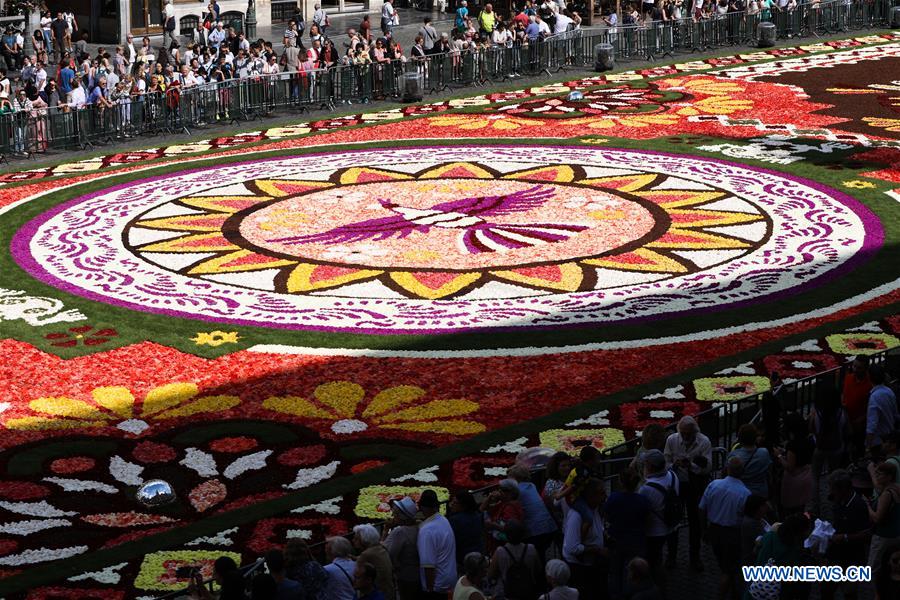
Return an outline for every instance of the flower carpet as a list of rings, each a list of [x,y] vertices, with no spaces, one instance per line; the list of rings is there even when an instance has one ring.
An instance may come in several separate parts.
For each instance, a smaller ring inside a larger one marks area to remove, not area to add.
[[[387,498],[433,487],[442,494],[491,482],[522,448],[537,445],[575,452],[585,442],[604,448],[623,442],[650,421],[664,422],[767,387],[771,372],[795,380],[838,365],[852,356],[899,346],[900,141],[892,123],[898,82],[889,80],[900,46],[889,34],[606,75],[289,127],[3,175],[0,202],[4,247],[0,296],[0,428],[0,589],[6,598],[136,598],[182,588],[178,565],[207,565],[224,551],[245,561],[292,536],[314,541],[383,515]],[[136,487],[163,478],[177,489],[176,503],[150,511],[133,500]]]

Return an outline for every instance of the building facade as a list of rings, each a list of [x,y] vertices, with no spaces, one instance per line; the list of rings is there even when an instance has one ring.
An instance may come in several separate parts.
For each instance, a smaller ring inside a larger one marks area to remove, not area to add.
[[[161,35],[163,31],[163,9],[165,0],[48,0],[47,5],[54,14],[59,10],[71,10],[76,16],[80,32],[87,32],[91,43],[114,44],[124,42],[126,34],[131,33],[136,37]],[[269,37],[272,30],[280,30],[282,24],[292,18],[300,5],[307,21],[311,21],[315,4],[319,2],[329,15],[374,12],[381,11],[383,0],[256,0],[257,35]],[[209,0],[174,0],[176,23],[176,32],[187,35],[202,18],[207,9]],[[217,0],[223,20],[238,28],[242,28],[249,0]]]

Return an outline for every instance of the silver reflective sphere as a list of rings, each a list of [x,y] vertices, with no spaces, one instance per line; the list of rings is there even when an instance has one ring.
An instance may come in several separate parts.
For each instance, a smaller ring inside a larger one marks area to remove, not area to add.
[[[159,507],[171,503],[177,498],[173,488],[168,482],[161,480],[152,480],[145,483],[139,487],[136,493],[136,499],[143,505],[147,507]]]
[[[568,96],[568,100],[571,101],[580,101],[584,99],[583,93],[579,91],[571,91]]]
[[[550,459],[557,451],[550,448],[534,447],[536,448],[529,448],[519,453],[515,462],[531,469],[540,468],[546,466]]]

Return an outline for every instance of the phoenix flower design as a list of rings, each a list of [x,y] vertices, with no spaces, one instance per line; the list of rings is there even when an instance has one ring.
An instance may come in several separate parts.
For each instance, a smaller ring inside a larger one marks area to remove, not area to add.
[[[293,245],[318,243],[331,244],[343,244],[371,240],[376,241],[394,238],[404,238],[415,232],[426,234],[433,227],[461,230],[461,241],[467,252],[473,254],[501,251],[563,241],[588,228],[584,225],[557,223],[502,224],[487,220],[492,217],[527,211],[539,207],[554,196],[553,188],[536,185],[527,189],[504,195],[470,197],[436,204],[426,209],[403,206],[386,199],[379,200],[380,205],[394,213],[390,216],[370,219],[337,227],[320,233],[275,239],[267,241]]]

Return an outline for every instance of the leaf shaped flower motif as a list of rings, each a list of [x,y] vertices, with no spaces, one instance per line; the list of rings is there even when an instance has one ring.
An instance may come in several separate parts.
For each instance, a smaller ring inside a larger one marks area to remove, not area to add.
[[[349,435],[373,429],[392,429],[426,433],[454,435],[469,435],[484,431],[485,426],[477,422],[460,418],[479,410],[479,404],[465,399],[441,399],[427,400],[425,390],[417,386],[405,385],[391,387],[380,391],[367,401],[365,388],[355,383],[346,381],[336,381],[319,385],[315,390],[311,399],[292,396],[267,398],[262,404],[266,409],[312,420],[331,421],[331,432],[338,435]]]
[[[120,386],[97,387],[92,390],[92,402],[65,396],[59,397],[42,397],[31,401],[28,405],[33,415],[8,419],[2,424],[9,429],[31,430],[70,429],[100,427],[114,427],[134,435],[139,435],[149,428],[151,422],[185,417],[228,410],[240,403],[240,398],[233,396],[199,396],[199,388],[194,383],[173,383],[153,388],[148,391],[142,402],[138,402],[130,390]]]

